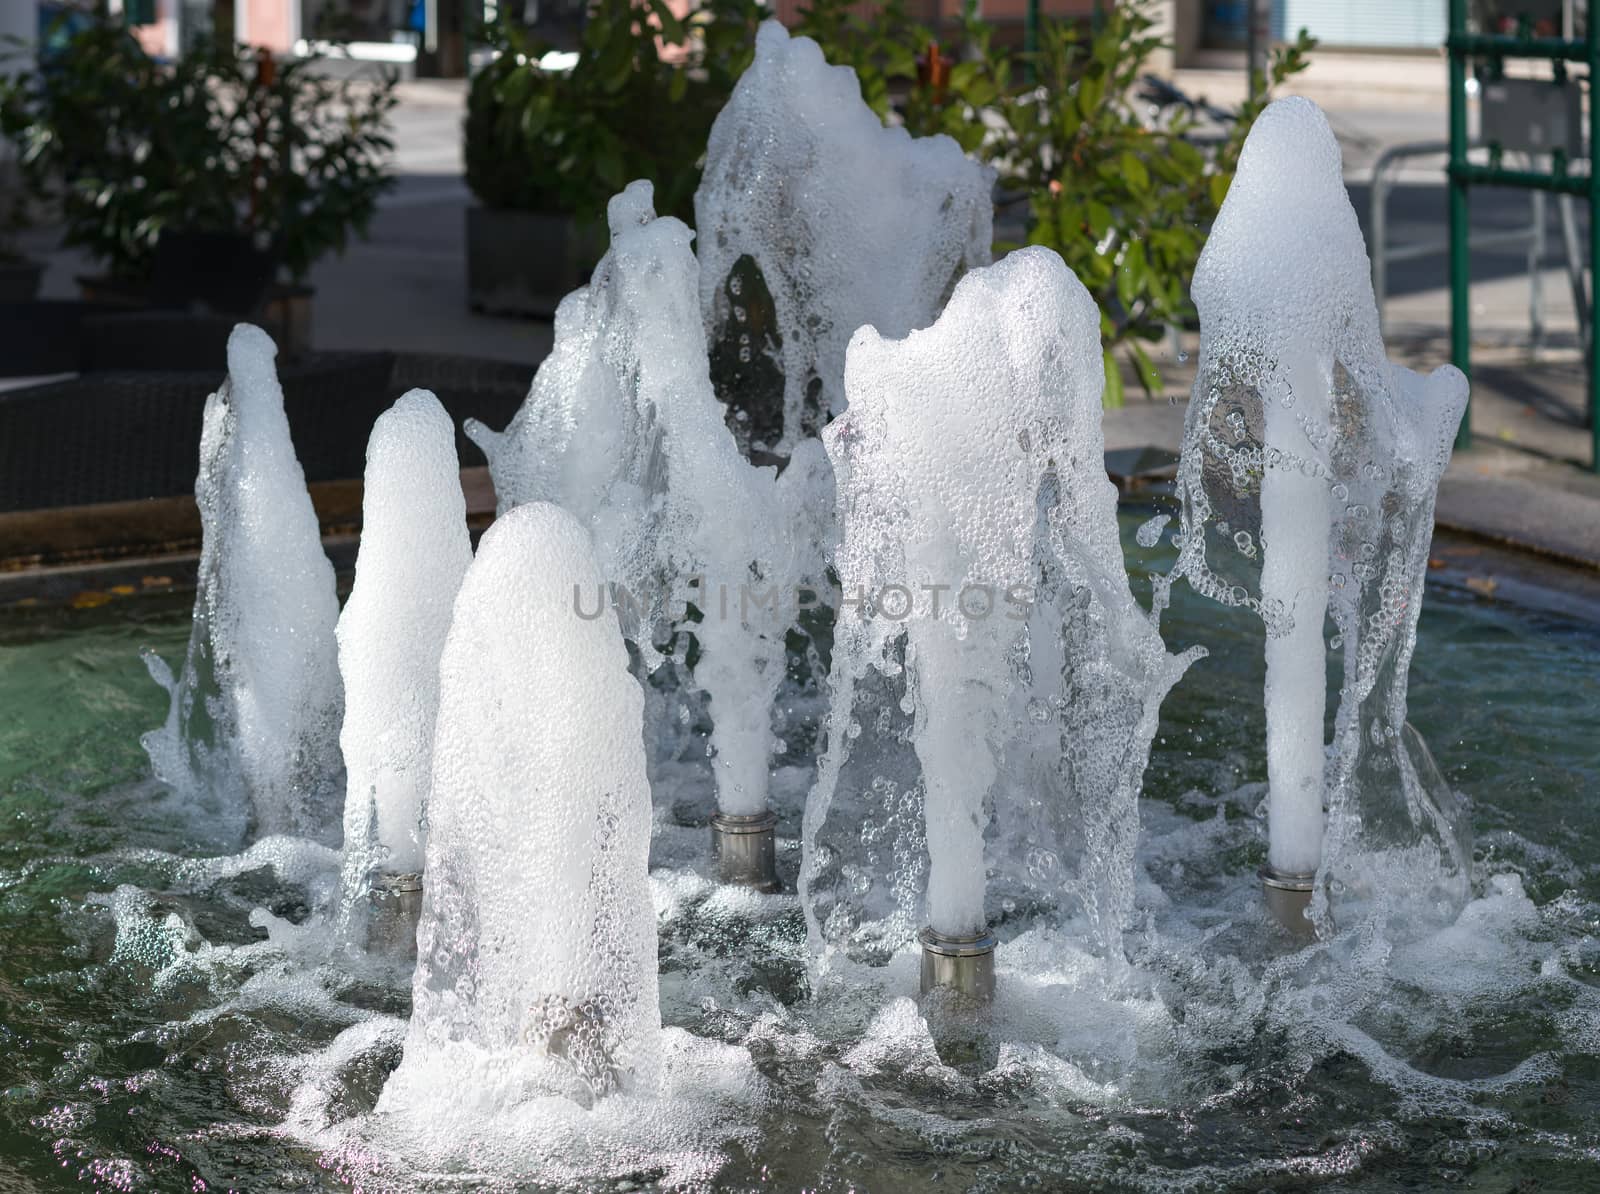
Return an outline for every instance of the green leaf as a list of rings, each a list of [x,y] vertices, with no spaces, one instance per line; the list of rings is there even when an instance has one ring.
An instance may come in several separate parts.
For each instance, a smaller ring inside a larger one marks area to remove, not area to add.
[[[1162,380],[1160,372],[1142,346],[1135,340],[1129,340],[1128,345],[1129,352],[1134,363],[1137,376],[1146,397],[1156,397],[1162,388]],[[1154,329],[1158,338],[1160,334],[1160,329]]]
[[[626,29],[620,29],[604,43],[594,63],[590,69],[604,91],[615,94],[626,85],[634,71],[634,48],[633,39]],[[573,73],[572,78],[576,84],[584,66],[581,62]]]
[[[518,131],[528,146],[536,145],[547,124],[551,111],[551,104],[548,96],[540,96],[522,109],[518,127]]]
[[[1128,244],[1120,264],[1120,272],[1127,276],[1130,295],[1136,298],[1145,290],[1148,277],[1145,248],[1141,241],[1135,240]]]
[[[1124,390],[1122,377],[1112,348],[1106,348],[1103,352],[1103,365],[1105,380],[1105,386],[1103,394],[1103,407],[1107,409],[1118,409],[1124,405]]]
[[[1088,223],[1090,231],[1096,243],[1104,238],[1111,224],[1111,211],[1103,202],[1091,201],[1086,205]]]
[[[1125,312],[1133,307],[1137,294],[1137,280],[1132,265],[1134,246],[1126,246],[1123,251],[1117,266],[1115,277],[1115,288],[1118,301]]]
[[[660,24],[662,37],[667,43],[675,45],[681,44],[685,40],[686,32],[683,24],[665,3],[656,0],[650,7]]]
[[[1132,189],[1137,192],[1144,192],[1150,190],[1150,180],[1148,171],[1143,161],[1131,151],[1125,151],[1120,155],[1119,164],[1123,175]]]
[[[1217,173],[1210,176],[1207,181],[1208,193],[1212,206],[1219,209],[1225,199],[1232,180],[1232,173]]]

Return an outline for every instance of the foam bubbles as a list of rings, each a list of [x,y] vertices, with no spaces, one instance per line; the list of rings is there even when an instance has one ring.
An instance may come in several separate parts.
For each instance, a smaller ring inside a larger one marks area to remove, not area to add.
[[[794,591],[801,575],[820,572],[817,559],[826,528],[794,517],[827,482],[814,457],[780,485],[772,468],[756,468],[742,457],[712,391],[697,302],[698,273],[689,230],[677,219],[653,217],[650,183],[636,182],[610,204],[612,243],[587,289],[568,297],[558,316],[557,347],[538,373],[528,399],[503,436],[468,426],[489,455],[502,510],[526,500],[554,500],[577,517],[591,535],[604,579],[618,588],[584,590],[585,609],[613,605],[648,670],[661,667],[672,635],[692,633],[699,647],[692,684],[709,696],[719,804],[727,813],[756,814],[767,807],[773,700],[784,671],[786,630],[794,618]]]
[[[598,580],[587,535],[569,515],[545,503],[518,506],[489,529],[461,587],[442,659],[425,895],[411,1017],[400,1065],[388,1079],[371,1120],[356,1128],[366,1145],[390,1149],[412,1169],[469,1167],[558,1181],[664,1167],[692,1174],[708,1161],[703,1117],[707,1103],[744,1097],[756,1086],[745,1053],[662,1030],[658,1006],[655,914],[646,868],[650,815],[642,736],[642,698],[614,622],[576,617],[571,590]]]
[[[927,918],[942,934],[967,936],[986,926],[986,838],[996,841],[1000,866],[1032,865],[1020,882],[1051,903],[1074,884],[1080,899],[1111,901],[1103,921],[1114,931],[1126,909],[1127,878],[1137,794],[1161,698],[1188,663],[1170,658],[1128,591],[1117,532],[1115,489],[1105,474],[1100,419],[1101,368],[1097,310],[1084,288],[1048,250],[1026,249],[962,279],[937,324],[893,341],[866,327],[853,338],[845,372],[851,406],[823,435],[837,478],[842,539],[834,560],[845,596],[835,636],[831,746],[809,806],[803,891],[817,946],[879,950],[904,943],[924,874],[917,822],[925,828]],[[1064,822],[1085,847],[1073,868],[1055,852]],[[1012,835],[1032,839],[1033,853],[1012,851]],[[833,809],[842,789],[850,811]]]
[[[968,158],[948,136],[913,139],[901,128],[885,128],[863,101],[854,71],[827,64],[814,41],[789,35],[777,21],[766,21],[758,32],[755,56],[712,128],[702,182],[694,198],[701,268],[700,299],[714,343],[742,322],[741,296],[731,292],[741,259],[750,258],[763,277],[775,308],[784,380],[781,451],[787,452],[845,405],[845,350],[856,328],[869,323],[892,338],[932,323],[959,275],[990,260],[993,170]]]
[[[334,632],[339,613],[333,569],[321,547],[319,525],[292,442],[274,365],[275,346],[261,329],[241,323],[229,337],[227,381],[206,402],[196,489],[203,539],[192,632],[182,674],[175,682],[165,662],[148,655],[150,672],[173,696],[167,723],[141,739],[157,776],[197,803],[219,803],[242,829],[247,820],[256,832],[322,836],[331,831],[342,772],[338,741],[343,702]]]
[[[652,1092],[659,1073],[654,920],[646,874],[650,808],[641,732],[642,698],[613,622],[581,620],[572,609],[573,586],[595,584],[596,570],[583,528],[553,506],[535,503],[510,511],[487,532],[460,591],[441,663],[425,891],[406,1055],[379,1104],[426,1116],[427,1107],[460,1102],[464,1075],[471,1100],[484,1107],[512,1105],[538,1093],[588,1102],[618,1090]]]
[[[1338,143],[1315,104],[1295,97],[1273,103],[1256,122],[1196,272],[1193,290],[1201,321],[1201,359],[1187,421],[1178,485],[1183,504],[1180,557],[1174,573],[1223,604],[1251,606],[1267,623],[1267,750],[1273,812],[1270,863],[1282,871],[1305,872],[1356,846],[1435,844],[1426,884],[1443,882],[1459,895],[1464,856],[1451,795],[1418,750],[1401,748],[1407,675],[1422,595],[1436,489],[1468,394],[1464,377],[1448,365],[1424,377],[1388,363],[1379,334],[1364,243],[1344,187]],[[1344,681],[1330,758],[1324,761],[1324,619],[1332,614],[1344,656]]]
[[[373,868],[415,873],[422,871],[425,803],[432,767],[432,743],[438,702],[439,664],[457,591],[472,558],[452,422],[432,393],[413,389],[377,419],[368,446],[363,499],[363,524],[354,585],[338,624],[339,661],[347,701],[340,741],[348,772],[344,822],[349,910],[360,911]]]

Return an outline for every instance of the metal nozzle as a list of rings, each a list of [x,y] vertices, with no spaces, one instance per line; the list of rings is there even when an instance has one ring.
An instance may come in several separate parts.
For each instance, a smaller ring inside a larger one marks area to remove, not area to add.
[[[717,813],[711,821],[713,852],[717,859],[719,876],[722,882],[744,886],[769,894],[781,890],[776,871],[775,842],[776,814],[769,811],[758,814],[740,815]]]
[[[417,945],[416,939],[422,904],[422,874],[384,872],[376,877],[371,888],[368,930],[368,950],[402,958],[415,959]]]
[[[922,949],[921,972],[921,993],[925,996],[937,988],[953,991],[972,1000],[986,1003],[992,1000],[995,986],[994,971],[994,953],[997,943],[996,938],[986,930],[974,936],[946,936],[929,927],[919,934]]]
[[[1259,872],[1269,914],[1276,923],[1296,936],[1309,938],[1315,935],[1315,928],[1306,915],[1314,891],[1315,873],[1280,872],[1269,866],[1263,866]]]

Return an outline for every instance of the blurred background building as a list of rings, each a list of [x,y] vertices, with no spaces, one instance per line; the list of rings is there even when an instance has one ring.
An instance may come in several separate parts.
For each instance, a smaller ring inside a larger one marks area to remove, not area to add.
[[[582,9],[581,0],[112,0],[112,8],[125,10],[152,52],[176,55],[196,36],[226,32],[248,43],[288,54],[318,41],[347,41],[352,57],[395,63],[420,73],[457,74],[466,52],[466,35],[480,21],[509,10],[516,19],[537,28],[571,26]],[[1262,6],[1262,41],[1287,40],[1303,27],[1317,39],[1322,52],[1438,56],[1447,29],[1444,0],[1273,0]],[[1248,39],[1248,0],[1162,0],[1152,7],[1173,40],[1176,67],[1221,66],[1243,51]],[[983,0],[980,13],[995,26],[1000,41],[1019,39],[1030,0]],[[1571,28],[1574,0],[1516,0],[1517,14],[1531,14],[1554,35]],[[4,5],[9,31],[30,36],[63,6],[58,3]],[[920,19],[935,26],[954,24],[963,0],[914,0],[909,10]],[[1037,0],[1039,14],[1049,17],[1089,17],[1095,0]],[[806,0],[774,0],[774,13],[788,24]]]

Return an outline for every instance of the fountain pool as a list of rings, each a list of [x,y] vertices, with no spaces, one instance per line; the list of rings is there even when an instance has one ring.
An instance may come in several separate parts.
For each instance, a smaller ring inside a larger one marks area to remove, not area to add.
[[[1204,640],[1213,650],[1166,699],[1142,800],[1136,913],[1122,968],[997,927],[999,990],[988,1028],[938,1050],[914,1001],[916,957],[909,953],[820,999],[807,1000],[806,926],[796,901],[716,885],[704,841],[715,798],[700,774],[655,800],[650,883],[658,915],[662,1025],[749,1050],[755,1077],[719,1098],[685,1147],[599,1189],[642,1189],[668,1178],[726,1189],[1398,1189],[1593,1190],[1600,1177],[1600,713],[1582,698],[1600,669],[1600,628],[1483,599],[1433,573],[1411,683],[1410,716],[1472,808],[1475,900],[1446,930],[1396,942],[1356,924],[1308,947],[1287,943],[1263,922],[1256,869],[1267,856],[1260,619],[1176,588],[1163,633],[1174,647]],[[469,1166],[419,1176],[344,1129],[370,1110],[399,1056],[411,1000],[410,968],[333,966],[286,931],[339,884],[337,852],[271,838],[234,857],[225,823],[165,802],[137,739],[166,712],[137,655],[146,645],[176,661],[189,635],[190,595],[132,597],[93,609],[9,608],[0,619],[0,1189],[242,1190],[539,1188]],[[792,878],[811,758],[791,751],[773,786],[782,870]],[[1120,527],[1137,597],[1148,601],[1147,569],[1169,567],[1173,551],[1136,542],[1146,512],[1123,513]]]

